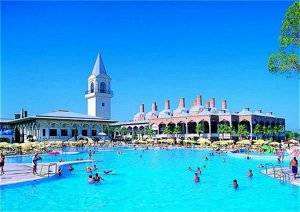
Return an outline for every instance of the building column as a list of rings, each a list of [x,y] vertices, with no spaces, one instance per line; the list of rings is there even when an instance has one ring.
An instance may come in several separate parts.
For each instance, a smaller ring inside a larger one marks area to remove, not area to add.
[[[186,130],[185,133],[186,135],[189,134],[188,129],[188,123],[185,123]]]
[[[73,126],[67,128],[67,134],[68,138],[71,138],[72,136],[72,127]]]
[[[252,140],[253,126],[251,122],[250,125],[250,140]]]
[[[209,127],[209,133],[208,137],[210,140],[211,136],[211,122],[208,123]]]
[[[49,139],[49,129],[50,131],[49,127],[46,127],[45,129],[45,133],[46,137],[45,135],[46,139]]]

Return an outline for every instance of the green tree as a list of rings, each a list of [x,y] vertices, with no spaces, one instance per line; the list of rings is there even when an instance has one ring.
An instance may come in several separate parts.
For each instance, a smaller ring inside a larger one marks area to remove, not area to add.
[[[163,130],[163,134],[169,135],[172,134],[172,130],[170,126],[168,124]]]
[[[237,133],[239,136],[241,140],[244,136],[245,137],[249,135],[249,133],[247,129],[246,125],[242,124],[239,124],[238,127]]]
[[[113,137],[114,129],[116,128],[109,125],[104,125],[103,130],[104,134],[105,133],[112,138]]]
[[[195,129],[197,134],[200,136],[201,133],[204,133],[204,123],[202,122],[198,123],[197,122],[196,128],[197,129]]]
[[[173,131],[173,132],[176,136],[177,139],[178,133],[179,135],[182,131],[182,130],[180,126],[176,126]]]
[[[228,134],[232,132],[232,128],[230,127],[228,123],[222,123],[218,125],[218,134],[219,132],[222,136],[222,141],[224,138],[224,134]]]
[[[268,68],[271,73],[294,73],[292,72],[300,73],[299,55],[300,39],[300,2],[294,2],[288,9],[285,15],[281,28],[279,39],[279,44],[280,46],[278,51],[272,54],[269,58],[268,64]]]
[[[147,126],[146,126],[144,130],[146,135],[151,138],[154,136],[154,131],[151,127]]]
[[[125,137],[128,133],[128,129],[124,127],[121,127],[120,129],[120,133],[123,139],[125,140]]]
[[[263,131],[263,129],[262,125],[258,124],[256,124],[253,130],[253,133],[256,134],[256,139],[257,137],[258,139],[259,135],[260,137]]]

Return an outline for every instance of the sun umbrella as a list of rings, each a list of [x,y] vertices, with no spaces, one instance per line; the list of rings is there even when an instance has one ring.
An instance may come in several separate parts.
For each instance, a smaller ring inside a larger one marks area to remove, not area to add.
[[[279,146],[279,143],[277,142],[272,142],[270,143],[269,144],[269,145],[274,146]]]
[[[240,140],[242,141],[238,141],[237,144],[244,145],[251,145],[251,141],[249,140]]]
[[[298,146],[295,146],[291,147],[288,151],[287,149],[288,154],[292,157],[300,157],[300,147]]]
[[[266,141],[262,140],[258,140],[256,141],[255,141],[254,145],[263,145],[267,143]]]

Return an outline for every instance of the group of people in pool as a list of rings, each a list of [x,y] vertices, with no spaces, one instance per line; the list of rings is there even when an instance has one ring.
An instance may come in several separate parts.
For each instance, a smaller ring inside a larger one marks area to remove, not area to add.
[[[195,171],[190,165],[187,170],[191,172],[194,172],[194,181],[195,183],[199,183],[200,181],[200,176],[202,173],[201,169],[199,168],[201,167],[197,167]],[[238,182],[235,178],[233,181],[233,188],[236,189],[239,187]],[[253,173],[252,169],[249,169],[247,173],[247,175],[250,179],[251,178],[253,177]],[[210,155],[208,156],[214,156],[214,153],[212,152],[208,154]],[[207,155],[204,160],[207,161],[209,160]],[[225,158],[223,158],[222,162],[226,162]],[[206,165],[203,165],[203,168],[206,168]]]

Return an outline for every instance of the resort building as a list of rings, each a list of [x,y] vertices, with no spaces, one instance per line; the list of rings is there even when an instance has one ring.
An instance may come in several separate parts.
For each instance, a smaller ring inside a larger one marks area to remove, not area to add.
[[[115,121],[110,120],[111,116],[111,100],[113,93],[111,90],[111,79],[107,73],[101,57],[98,53],[91,75],[88,77],[88,90],[85,95],[87,102],[87,109],[88,115],[72,112],[65,110],[59,110],[52,112],[30,116],[29,117],[27,111],[22,110],[21,113],[15,114],[15,119],[0,119],[0,129],[6,129],[0,131],[13,132],[13,136],[9,139],[18,142],[25,142],[31,139],[39,141],[44,140],[67,140],[73,137],[87,136],[90,137],[96,137],[103,132],[103,127],[115,122]]]
[[[163,132],[165,127],[169,125],[172,130],[177,126],[180,126],[181,133],[177,136],[186,137],[194,137],[199,136],[196,132],[196,127],[197,123],[202,123],[203,131],[200,135],[201,137],[213,139],[219,139],[221,135],[218,132],[218,124],[225,124],[237,130],[239,124],[245,125],[247,130],[249,133],[249,137],[252,138],[253,134],[253,130],[257,124],[268,127],[271,126],[279,125],[285,128],[285,119],[274,116],[272,112],[262,112],[262,110],[252,111],[248,108],[245,108],[239,112],[231,112],[228,108],[227,100],[222,100],[220,109],[216,108],[215,97],[208,100],[204,107],[202,100],[202,96],[197,96],[188,109],[185,103],[185,98],[180,98],[179,100],[178,107],[171,111],[170,101],[166,99],[163,110],[159,111],[156,102],[153,102],[150,112],[145,112],[144,104],[140,104],[139,112],[135,114],[132,121],[124,123],[116,123],[115,126],[125,127],[127,130],[129,135],[133,135],[143,130],[147,126],[151,127],[154,130],[156,138],[165,137]]]

